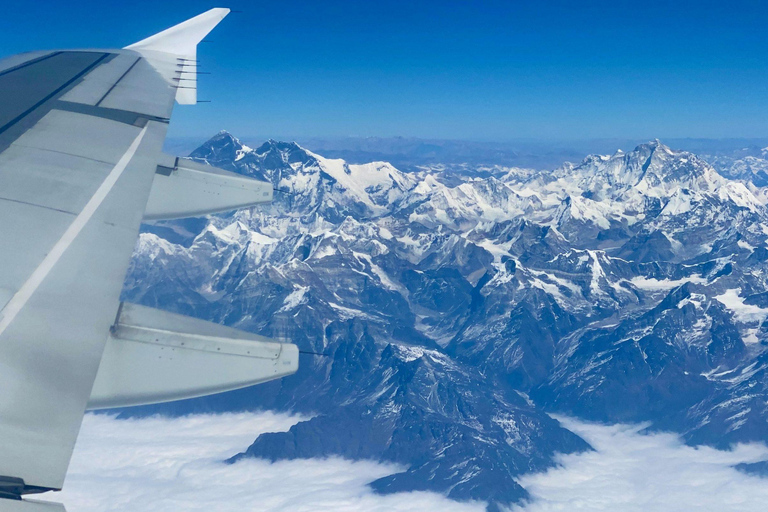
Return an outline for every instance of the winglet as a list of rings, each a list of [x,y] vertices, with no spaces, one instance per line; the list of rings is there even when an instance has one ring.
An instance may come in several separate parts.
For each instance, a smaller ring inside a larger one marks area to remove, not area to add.
[[[126,47],[127,49],[140,50],[152,50],[171,54],[185,58],[194,57],[198,43],[229,14],[230,10],[226,8],[215,8],[136,43]]]
[[[131,45],[125,48],[140,52],[144,50],[169,54],[174,56],[191,68],[196,69],[196,53],[198,43],[229,14],[230,10],[226,8],[215,8]],[[186,87],[178,89],[176,99],[179,104],[193,104],[197,102],[196,81],[185,82]]]

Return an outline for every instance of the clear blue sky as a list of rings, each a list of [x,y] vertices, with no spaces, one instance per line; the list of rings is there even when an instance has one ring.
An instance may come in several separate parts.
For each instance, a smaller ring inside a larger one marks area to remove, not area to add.
[[[628,137],[768,137],[768,2],[752,1],[501,1],[295,1],[291,0],[210,2],[197,0],[67,1],[39,0],[25,3],[4,0],[0,25],[0,49],[4,55],[40,48],[124,46],[217,5],[245,11],[225,19],[199,51],[203,66],[215,74],[201,77],[200,97],[214,103],[176,109],[171,134],[177,136],[205,136],[224,128],[241,135],[305,136],[405,136],[478,139]]]

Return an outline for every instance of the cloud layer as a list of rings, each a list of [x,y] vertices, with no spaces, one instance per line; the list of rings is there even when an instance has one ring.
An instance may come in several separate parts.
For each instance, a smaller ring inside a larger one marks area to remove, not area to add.
[[[377,496],[366,486],[370,481],[398,471],[396,466],[338,459],[283,461],[275,463],[252,459],[229,465],[221,461],[243,450],[262,432],[284,431],[303,418],[267,412],[252,414],[205,415],[171,419],[159,418],[119,420],[103,415],[86,415],[63,492],[55,495],[55,500],[64,502],[69,512],[157,512],[180,511],[188,512],[305,511],[409,511],[474,512],[484,510],[484,505],[456,503],[438,494],[424,492]]]
[[[267,412],[257,413],[121,420],[105,415],[86,415],[65,487],[55,498],[65,503],[70,512],[157,512],[306,511],[400,511],[480,512],[485,508],[483,503],[455,503],[438,494],[424,492],[377,496],[367,486],[368,482],[399,470],[396,466],[366,462],[352,462],[336,458],[274,462],[251,459],[228,465],[220,462],[247,447],[261,432],[282,431],[304,418]],[[639,434],[643,426],[602,426],[561,418],[565,426],[585,438],[597,451],[559,457],[560,468],[521,478],[521,484],[529,490],[534,501],[513,509],[517,512],[588,511],[634,512],[723,511],[763,511],[768,500],[768,481],[733,470],[734,464],[768,459],[768,447],[761,445],[741,445],[730,451],[687,447],[674,434]]]
[[[589,424],[559,417],[565,427],[580,435],[595,448],[595,452],[558,457],[562,467],[541,474],[527,475],[519,480],[535,499],[524,507],[515,507],[518,512],[586,511],[637,512],[678,512],[682,510],[711,511],[715,512],[762,511],[768,502],[768,481],[741,473],[732,467],[736,463],[764,460],[768,458],[768,447],[758,444],[740,445],[728,452],[706,447],[692,448],[681,443],[679,437],[673,434],[639,434],[643,426],[616,425],[608,426]]]

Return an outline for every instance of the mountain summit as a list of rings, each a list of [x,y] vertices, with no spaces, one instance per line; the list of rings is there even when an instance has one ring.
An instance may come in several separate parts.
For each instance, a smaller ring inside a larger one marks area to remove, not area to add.
[[[491,509],[526,498],[517,476],[555,466],[555,454],[589,450],[589,445],[548,416],[549,410],[605,422],[650,422],[654,428],[678,431],[691,443],[724,446],[735,442],[767,441],[768,345],[768,212],[755,182],[724,177],[702,158],[652,142],[608,156],[594,155],[551,171],[496,169],[492,173],[470,169],[447,176],[441,166],[405,173],[384,162],[357,165],[322,157],[294,143],[268,141],[254,150],[223,131],[201,146],[190,157],[274,183],[275,204],[263,209],[148,226],[139,243],[124,294],[129,300],[198,316],[270,336],[288,338],[307,351],[331,355],[327,358],[306,356],[296,377],[218,397],[144,409],[180,413],[265,407],[297,410],[314,416],[285,433],[262,435],[239,457],[296,458],[334,455],[397,462],[404,471],[371,483],[379,493],[432,489],[458,500],[485,500]]]

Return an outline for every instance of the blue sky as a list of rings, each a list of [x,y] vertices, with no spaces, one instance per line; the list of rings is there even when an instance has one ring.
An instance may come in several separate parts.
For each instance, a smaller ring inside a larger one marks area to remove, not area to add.
[[[124,46],[217,5],[244,11],[226,18],[200,50],[201,64],[214,74],[202,77],[199,96],[213,103],[176,109],[171,132],[173,136],[205,136],[224,128],[242,136],[407,136],[477,140],[690,137],[768,137],[768,36],[765,29],[768,7],[760,1],[637,2],[517,1],[274,1],[213,3],[199,0],[110,2],[38,0],[30,3],[6,2],[0,24],[0,48],[5,55],[41,48]]]

